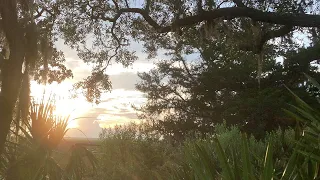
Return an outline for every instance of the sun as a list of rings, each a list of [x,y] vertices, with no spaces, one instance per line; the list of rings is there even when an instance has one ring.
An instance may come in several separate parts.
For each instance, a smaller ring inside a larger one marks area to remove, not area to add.
[[[56,101],[55,99],[55,114],[61,116],[70,116],[70,118],[74,118],[72,117],[77,116],[77,113],[79,113],[79,109],[78,111],[77,109],[81,108],[81,104],[77,104],[76,100],[68,100],[70,99],[65,100],[61,100],[57,99]]]
[[[65,83],[58,84],[54,84],[46,85],[46,86],[38,84],[34,82],[35,83],[31,83],[31,95],[34,99],[39,100],[43,100],[49,99],[54,100],[55,107],[54,114],[58,116],[67,117],[69,116],[69,120],[68,123],[67,128],[81,128],[77,120],[79,118],[86,112],[91,108],[90,104],[86,101],[84,97],[74,98],[70,98],[69,93],[70,85]]]
[[[80,128],[80,126],[78,122],[76,121],[78,120],[69,120],[67,127],[69,129],[76,129]]]

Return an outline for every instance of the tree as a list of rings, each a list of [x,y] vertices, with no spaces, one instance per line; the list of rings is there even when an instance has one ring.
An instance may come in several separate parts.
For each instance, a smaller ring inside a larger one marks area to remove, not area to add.
[[[1,75],[0,82],[1,86],[0,101],[0,154],[2,153],[10,126],[14,118],[18,121],[22,115],[22,119],[26,117],[28,110],[30,85],[29,84],[30,76],[44,83],[49,82],[56,81],[60,82],[66,78],[71,77],[72,73],[63,65],[64,59],[63,54],[53,47],[54,36],[53,27],[58,13],[59,2],[53,1],[40,1],[36,3],[30,0],[0,0],[0,7],[1,22],[0,31],[0,43],[1,49],[0,66]],[[16,104],[18,99],[19,105]],[[19,108],[14,111],[17,106]]]
[[[140,2],[121,0],[123,1],[79,0],[77,1],[69,1],[64,4],[64,16],[60,28],[61,34],[67,44],[71,45],[78,50],[79,54],[85,61],[94,65],[92,76],[77,84],[76,88],[83,87],[85,95],[92,101],[96,100],[100,97],[101,91],[111,88],[105,68],[114,60],[128,66],[137,58],[134,51],[130,50],[130,42],[135,41],[141,42],[150,58],[155,57],[159,49],[165,50],[167,55],[171,56],[173,61],[180,61],[182,56],[198,53],[202,55],[206,52],[199,52],[200,47],[210,47],[210,43],[221,41],[225,42],[227,48],[234,48],[229,53],[240,52],[246,55],[251,54],[252,63],[246,64],[251,67],[250,85],[255,87],[257,93],[260,86],[272,84],[274,88],[285,81],[292,80],[292,86],[301,84],[301,74],[295,75],[290,78],[289,74],[294,74],[308,70],[311,61],[320,59],[317,42],[318,28],[320,19],[318,2],[305,0],[300,2],[292,1],[260,1],[252,0],[248,1],[234,0],[222,1],[218,0],[162,1],[147,0]],[[160,74],[153,71],[151,77],[143,77],[149,81],[155,82],[156,86],[149,87],[156,89],[157,86],[162,88],[154,91],[159,95],[182,92],[186,89],[178,89],[177,84],[184,85],[202,81],[190,81],[188,70],[168,67],[171,62],[160,64]],[[298,45],[292,43],[293,33],[307,32],[313,41],[308,48],[297,51]],[[161,85],[160,80],[165,73],[173,73],[172,77],[178,77],[182,82],[170,82],[171,87]],[[273,64],[275,56],[283,56],[285,60],[286,72],[277,69],[282,67]],[[182,107],[183,98],[182,94],[174,96],[179,99],[172,102],[163,103],[163,108],[171,106],[175,103]],[[294,58],[308,53],[313,51],[312,56],[306,56],[302,61]],[[181,110],[181,117],[192,116],[187,108],[183,114]],[[190,129],[194,124],[185,118],[185,122]],[[216,59],[205,58],[208,64]],[[289,76],[282,76],[281,73],[287,73]],[[93,37],[88,43],[88,36]],[[275,43],[279,46],[271,48]],[[259,83],[254,83],[255,77]],[[271,83],[263,82],[269,79]],[[275,74],[280,75],[273,79]],[[198,109],[192,112],[199,112],[199,107]],[[212,93],[211,88],[207,93]],[[166,68],[171,68],[167,72]],[[205,77],[210,77],[208,73]],[[268,78],[263,78],[267,74]],[[249,99],[251,94],[247,94]]]
[[[21,71],[24,60],[27,66],[32,64],[27,57],[37,54],[36,48],[28,49],[34,47],[37,41],[32,36],[36,30],[49,26],[48,32],[55,32],[65,39],[66,43],[77,49],[81,58],[94,66],[91,76],[75,86],[84,88],[84,92],[90,101],[98,101],[102,91],[111,89],[111,85],[105,70],[112,60],[128,66],[138,57],[130,50],[130,41],[134,40],[142,42],[150,57],[154,57],[159,49],[165,49],[174,53],[182,39],[181,35],[188,33],[190,27],[195,28],[203,34],[211,38],[217,37],[221,32],[228,33],[229,38],[238,40],[234,42],[229,42],[246,51],[252,51],[256,54],[261,54],[265,44],[277,37],[284,37],[297,29],[310,30],[315,34],[319,33],[317,29],[319,25],[318,2],[305,0],[298,3],[294,1],[268,2],[255,0],[243,2],[239,0],[229,1],[212,0],[206,1],[199,0],[185,1],[161,1],[145,0],[142,5],[135,5],[135,1],[130,2],[126,0],[117,1],[87,0],[78,0],[70,1],[66,0],[52,1],[43,0],[37,3],[26,0],[1,0],[1,28],[7,47],[5,57],[9,61],[3,61],[1,72],[1,83],[0,114],[2,115],[0,123],[0,150],[2,148],[13,117],[13,111],[19,92],[21,81],[23,76]],[[182,43],[180,52],[194,51]],[[261,59],[258,64],[259,70],[258,76],[260,76],[262,67]],[[53,41],[56,34],[50,34],[46,36]],[[240,30],[236,28],[245,26],[248,28]],[[89,36],[93,37],[90,41],[86,41]],[[48,66],[44,64],[44,73]]]
[[[313,29],[315,32],[319,24],[320,17],[319,15],[318,2],[306,0],[300,2],[292,1],[260,1],[252,0],[248,1],[234,0],[222,1],[218,0],[162,1],[147,0],[139,2],[123,0],[117,1],[108,1],[96,0],[92,1],[84,0],[78,0],[74,1],[66,1],[64,5],[64,15],[61,20],[60,32],[66,43],[77,49],[81,58],[94,65],[92,75],[80,83],[75,87],[83,87],[85,95],[92,101],[98,99],[102,90],[110,89],[111,86],[105,71],[106,67],[114,60],[128,66],[137,58],[134,51],[130,50],[130,42],[135,41],[141,42],[150,58],[155,57],[159,49],[163,49],[169,51],[175,51],[179,45],[182,53],[195,50],[187,47],[183,41],[183,35],[189,33],[190,29],[195,28],[209,39],[216,38],[221,34],[227,33],[231,44],[236,46],[241,50],[254,52],[256,54],[262,54],[265,43],[269,43],[279,37],[286,37],[299,30],[306,30]],[[89,36],[92,38],[87,42]],[[261,63],[258,64],[261,70]]]
[[[282,110],[291,99],[283,85],[287,85],[310,102],[309,93],[303,93],[307,90],[314,95],[318,94],[318,90],[313,91],[311,86],[307,83],[302,73],[312,74],[319,79],[318,68],[311,65],[311,60],[318,56],[317,41],[313,47],[302,48],[298,51],[295,50],[297,45],[293,42],[286,41],[287,47],[280,50],[277,45],[269,44],[264,45],[263,62],[263,68],[260,85],[257,81],[258,72],[255,52],[241,51],[236,46],[228,44],[228,35],[221,34],[219,38],[209,41],[200,36],[196,30],[182,36],[184,45],[198,49],[201,59],[191,63],[177,53],[171,60],[160,61],[156,68],[147,73],[140,73],[141,83],[136,84],[137,89],[145,93],[148,100],[146,104],[140,109],[142,113],[141,118],[152,120],[154,124],[154,128],[161,133],[179,140],[194,131],[202,133],[213,132],[216,124],[225,121],[229,124],[236,124],[242,126],[243,130],[260,137],[267,131],[271,131],[279,126],[284,127],[292,124]],[[276,63],[276,57],[284,56],[284,64]]]

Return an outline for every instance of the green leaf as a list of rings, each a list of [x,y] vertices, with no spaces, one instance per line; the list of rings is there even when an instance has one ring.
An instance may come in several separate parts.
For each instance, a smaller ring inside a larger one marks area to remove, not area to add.
[[[212,179],[214,179],[216,175],[215,171],[215,167],[213,166],[213,162],[211,162],[211,158],[212,159],[204,146],[201,146],[200,148],[199,144],[196,144],[196,150],[198,153],[202,163],[204,165],[204,169],[202,171],[204,170],[206,174],[207,178]]]
[[[285,86],[287,89],[294,97],[297,102],[302,108],[313,111],[313,108],[311,107],[299,97],[286,86]]]
[[[271,142],[269,142],[267,148],[265,157],[264,166],[263,175],[262,179],[265,180],[271,180],[273,177],[274,170],[273,165],[274,164],[273,159],[273,143]]]
[[[287,164],[286,165],[285,169],[282,175],[281,180],[286,180],[290,179],[290,178],[294,171],[296,167],[297,159],[298,161],[297,157],[297,153],[295,150],[292,155],[290,157]]]
[[[318,154],[316,154],[312,152],[308,152],[301,150],[299,150],[297,151],[307,157],[311,157],[309,158],[316,160],[314,161],[320,162],[320,155]]]
[[[315,86],[320,90],[320,84],[313,78],[305,73],[303,73],[311,83]]]
[[[240,176],[241,172],[240,174],[240,169],[238,165],[239,158],[238,160],[234,149],[232,151],[232,154],[234,166],[233,169],[234,167],[234,174],[235,180],[239,180],[241,179]]]
[[[250,159],[250,155],[249,151],[248,142],[246,134],[242,134],[242,142],[241,151],[242,159],[243,175],[243,179],[246,180],[254,179],[253,174],[252,165]]]
[[[218,158],[219,161],[221,165],[223,170],[225,173],[226,177],[223,177],[227,180],[234,180],[233,174],[231,170],[231,168],[228,162],[227,157],[225,153],[222,148],[222,147],[218,139],[216,137],[212,140],[214,140],[215,148],[216,146],[216,151]]]

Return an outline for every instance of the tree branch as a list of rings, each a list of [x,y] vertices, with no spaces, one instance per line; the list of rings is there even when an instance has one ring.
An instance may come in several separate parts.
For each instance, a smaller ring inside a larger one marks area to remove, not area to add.
[[[271,31],[269,31],[262,36],[260,43],[259,43],[257,48],[261,50],[264,44],[268,41],[277,37],[285,36],[286,35],[292,31],[293,31],[293,26],[287,25],[288,26],[284,26],[277,30]]]
[[[128,0],[125,0],[126,9],[127,8],[129,8],[129,5]]]
[[[269,31],[263,35],[262,39],[263,41],[267,41],[274,38],[283,36],[289,33],[293,30],[293,27],[291,26],[283,26],[283,27],[277,30],[271,31]]]
[[[157,24],[157,22],[152,19],[147,12],[147,11],[144,10],[139,8],[125,8],[127,9],[122,9],[117,13],[121,15],[123,13],[137,13],[143,16],[143,17],[147,22],[148,24],[157,30],[160,30],[162,27],[161,26]]]
[[[243,0],[233,0],[234,3],[239,7],[246,7],[242,1]]]
[[[116,10],[119,10],[119,6],[117,2],[115,1],[117,0],[112,0],[115,6]]]
[[[149,13],[150,10],[151,0],[146,0],[146,4],[144,10],[145,8],[146,13]]]
[[[37,19],[38,18],[43,14],[44,10],[45,9],[41,9],[41,11],[38,11],[37,9],[37,13],[34,17],[34,19]]]
[[[312,46],[306,48],[300,49],[300,50],[289,57],[288,57],[284,60],[287,62],[295,62],[301,63],[308,64],[313,61],[318,60],[320,59],[320,43],[319,43]]]
[[[289,26],[312,27],[320,27],[320,15],[300,14],[285,13],[269,12],[265,12],[256,9],[244,7],[229,7],[227,8],[216,9],[209,11],[203,11],[202,13],[195,15],[175,20],[168,26],[161,26],[150,16],[146,10],[139,8],[128,8],[120,9],[116,16],[120,16],[124,13],[136,13],[142,15],[146,22],[157,31],[160,33],[174,32],[177,27],[184,27],[196,24],[203,21],[216,19],[218,18],[231,19],[243,17],[251,18],[252,20],[257,21],[274,24],[284,25]],[[102,18],[103,20],[112,21],[114,22],[115,18]]]
[[[221,2],[216,8],[217,9],[219,9],[221,6],[222,5],[227,2],[229,1],[227,0],[225,0]]]
[[[202,4],[202,0],[197,0],[197,9],[198,13],[201,13],[203,11]]]
[[[307,27],[320,27],[320,15],[298,14],[283,13],[283,14],[278,13],[274,12],[265,12],[251,8],[241,7],[231,7],[229,8],[225,8],[217,9],[210,11],[205,11],[201,14],[196,15],[177,20],[170,26],[163,27],[160,32],[168,32],[173,30],[171,26],[180,27],[189,26],[206,20],[210,20],[220,18],[228,19],[232,19],[240,17],[246,17],[250,18],[255,21],[257,21],[274,24],[294,26]]]
[[[184,59],[182,58],[181,57],[181,61],[183,65],[183,66],[187,73],[190,79],[192,79],[195,83],[195,80],[188,67],[187,66],[187,65]]]

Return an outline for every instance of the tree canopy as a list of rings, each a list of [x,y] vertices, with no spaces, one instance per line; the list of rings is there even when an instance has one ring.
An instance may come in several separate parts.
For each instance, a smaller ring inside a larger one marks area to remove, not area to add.
[[[218,40],[220,36],[228,38],[228,44],[243,51],[251,51],[258,55],[262,53],[265,45],[272,43],[278,38],[290,40],[294,32],[311,31],[316,34],[318,33],[319,19],[319,3],[315,1],[258,1],[254,0],[246,1],[195,0],[187,1],[178,0],[172,1],[156,1],[152,0],[138,1],[106,1],[96,0],[92,1],[81,0],[66,2],[63,7],[61,20],[60,32],[66,43],[76,48],[79,52],[80,57],[86,61],[94,64],[92,76],[78,85],[88,89],[84,93],[92,99],[98,98],[102,89],[109,88],[108,77],[102,75],[112,59],[126,66],[130,65],[137,57],[130,47],[131,42],[136,41],[141,43],[150,58],[155,57],[161,48],[169,54],[191,54],[197,52],[195,48],[185,43],[185,37],[196,31],[198,36],[206,37],[204,41]],[[89,90],[92,84],[100,85],[106,84],[100,88]],[[278,46],[285,46],[285,41]],[[88,43],[88,37],[92,38]],[[261,63],[259,64],[261,70]]]
[[[268,73],[268,78],[273,78],[274,73],[269,73],[279,66],[271,67],[269,60],[278,56],[284,57],[284,66],[288,66],[285,72],[277,71],[290,77],[290,72],[292,77],[289,83],[294,84],[298,83],[300,75],[295,72],[309,72],[310,62],[320,59],[319,48],[319,27],[320,23],[319,2],[313,0],[291,1],[287,0],[269,1],[252,0],[248,1],[234,0],[191,0],[187,1],[179,0],[163,0],[159,1],[151,0],[139,1],[117,0],[106,1],[102,0],[42,0],[38,1],[26,0],[0,0],[0,42],[2,53],[0,61],[1,70],[0,121],[0,154],[3,147],[12,121],[17,115],[15,110],[18,101],[23,108],[28,106],[29,84],[29,79],[33,78],[44,83],[55,81],[61,82],[65,78],[73,76],[71,72],[63,66],[64,56],[54,48],[54,42],[59,38],[63,39],[67,45],[77,50],[80,58],[93,66],[92,75],[75,85],[76,89],[81,87],[88,100],[98,102],[102,91],[111,89],[111,84],[105,68],[113,61],[128,66],[138,58],[131,48],[131,42],[136,41],[143,44],[144,51],[148,53],[149,58],[156,57],[158,50],[165,50],[167,55],[174,61],[178,61],[185,55],[200,53],[205,62],[203,67],[210,67],[220,55],[214,55],[210,49],[219,47],[215,43],[220,41],[225,43],[222,48],[230,49],[228,53],[243,54],[253,59],[247,66],[257,66],[256,72],[252,69],[253,75],[249,76],[244,80],[234,81],[235,84],[242,82],[251,83],[256,75],[258,83],[262,87]],[[305,40],[310,42],[307,48],[298,45],[292,42],[295,34],[302,33],[306,35]],[[199,66],[196,72],[207,73],[208,75],[196,77],[204,82],[212,71]],[[223,67],[231,67],[238,68],[233,63],[223,64],[224,59],[229,62],[232,54],[220,59]],[[189,78],[188,71],[180,69],[177,73],[184,78]],[[288,79],[274,78],[280,82]]]
[[[195,42],[201,42],[201,36],[195,36],[196,32],[192,32],[189,37],[185,36],[185,43],[198,49],[200,56],[198,59],[192,61],[189,57],[181,57],[159,62],[155,68],[149,72],[138,74],[143,81],[137,84],[137,89],[145,93],[147,98],[147,103],[137,110],[142,111],[141,118],[151,120],[155,130],[161,133],[178,139],[193,132],[199,132],[204,134],[214,132],[216,124],[226,121],[227,124],[238,125],[246,132],[259,136],[263,136],[263,134],[279,127],[286,127],[295,123],[287,117],[283,110],[290,101],[291,97],[284,85],[286,85],[306,100],[310,97],[318,94],[317,90],[313,91],[312,86],[307,83],[303,73],[312,74],[313,77],[319,78],[318,68],[302,59],[298,62],[289,59],[295,59],[302,54],[292,52],[296,47],[296,43],[287,43],[289,47],[284,51],[280,50],[278,46],[271,44],[265,46],[263,56],[263,69],[261,74],[260,85],[257,81],[258,67],[257,57],[254,52],[239,51],[236,47],[230,46],[227,42],[226,37],[211,41],[198,46]],[[279,56],[287,56],[284,60],[287,64],[275,61]],[[300,50],[301,51],[308,51],[308,48]]]
[[[69,77],[72,77],[72,72],[63,65],[65,60],[62,52],[59,52],[54,46],[54,41],[57,39],[54,31],[54,23],[59,13],[59,2],[53,1],[35,1],[22,0],[16,1],[0,0],[0,13],[1,17],[0,22],[0,45],[1,49],[0,64],[0,69],[1,75],[0,82],[1,86],[0,103],[0,153],[2,152],[7,135],[14,118],[19,121],[21,116],[27,116],[30,92],[30,77],[42,83],[50,83],[54,81],[60,82]]]

